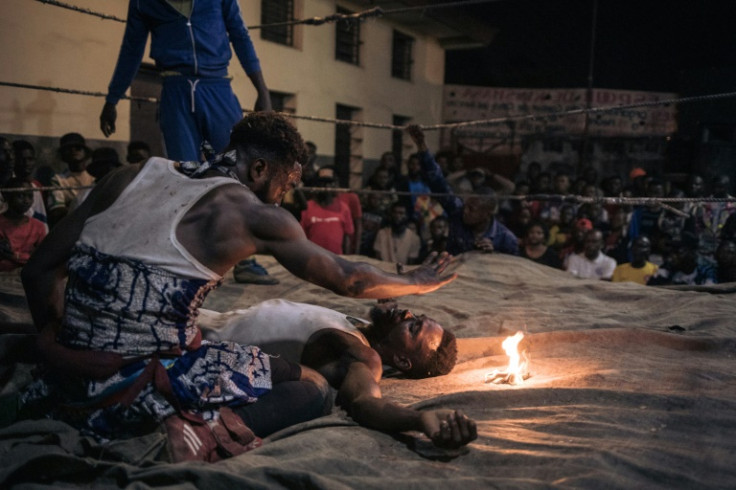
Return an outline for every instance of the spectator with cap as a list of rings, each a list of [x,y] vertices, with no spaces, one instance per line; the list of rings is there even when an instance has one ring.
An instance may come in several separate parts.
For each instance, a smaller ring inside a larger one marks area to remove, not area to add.
[[[629,174],[629,178],[630,182],[633,187],[635,197],[642,197],[646,196],[647,190],[647,173],[642,167],[636,167],[631,170]]]
[[[47,201],[47,209],[50,229],[54,227],[56,223],[68,213],[71,203],[84,187],[91,186],[94,182],[94,177],[87,172],[86,168],[91,156],[91,150],[87,147],[85,139],[80,133],[67,133],[60,138],[59,155],[61,161],[67,165],[67,169],[51,178],[51,186],[60,188],[50,192]]]
[[[584,237],[587,232],[593,229],[593,224],[588,218],[580,218],[575,221],[575,224],[570,235],[567,243],[560,252],[560,259],[566,268],[568,259],[572,255],[582,253],[584,249]]]

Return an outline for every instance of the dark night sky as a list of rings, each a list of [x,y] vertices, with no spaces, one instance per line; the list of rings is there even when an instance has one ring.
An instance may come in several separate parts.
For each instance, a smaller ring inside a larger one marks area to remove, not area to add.
[[[594,58],[594,86],[600,88],[680,92],[685,91],[693,74],[700,74],[700,78],[716,77],[725,72],[736,73],[736,3],[731,0],[598,0],[598,17]],[[494,41],[487,48],[447,52],[446,83],[474,85],[541,88],[571,88],[587,86],[593,0],[508,0],[466,7],[471,14],[487,20],[490,25],[500,30]]]

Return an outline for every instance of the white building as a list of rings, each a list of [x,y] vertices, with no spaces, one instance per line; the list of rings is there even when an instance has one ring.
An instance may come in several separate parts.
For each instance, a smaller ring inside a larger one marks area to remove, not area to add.
[[[445,9],[373,17],[359,23],[327,23],[319,26],[301,25],[262,29],[252,28],[251,33],[276,108],[298,115],[329,119],[346,119],[388,125],[441,123],[445,50],[492,34],[473,21]],[[0,4],[0,81],[4,82],[104,94],[113,71],[123,34],[128,1],[73,0],[76,7],[118,18],[108,19],[31,0],[3,0]],[[37,144],[40,161],[55,165],[55,148],[61,135],[68,132],[83,133],[91,147],[114,146],[122,152],[130,140],[141,139],[160,149],[155,103],[122,101],[118,105],[117,132],[106,141],[100,132],[98,118],[104,101],[102,97],[0,85],[0,134],[28,139]],[[384,151],[407,154],[406,141],[391,129],[338,125],[334,123],[295,119],[304,138],[315,143],[323,163],[334,159],[343,172],[350,168],[350,186],[360,186],[364,165],[367,172]],[[361,12],[376,6],[370,1],[298,0],[239,1],[247,26],[256,26],[282,20],[330,16],[336,12],[349,13]],[[158,80],[147,50],[144,64],[128,95],[158,98]],[[252,108],[256,94],[235,57],[229,66],[235,92],[244,108]],[[409,2],[380,2],[384,11],[419,3]],[[428,133],[428,143],[436,148],[439,134]]]

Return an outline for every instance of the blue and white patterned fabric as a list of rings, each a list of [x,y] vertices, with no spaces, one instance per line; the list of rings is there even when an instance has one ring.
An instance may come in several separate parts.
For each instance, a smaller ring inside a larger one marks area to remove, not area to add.
[[[115,352],[127,357],[163,355],[160,360],[147,358],[131,363],[106,380],[85,380],[80,399],[87,405],[92,405],[131,385],[150,362],[161,362],[166,369],[173,393],[181,408],[200,413],[207,421],[216,418],[218,406],[252,403],[272,388],[269,357],[257,347],[225,342],[198,341],[197,312],[209,291],[219,285],[219,281],[200,279],[183,279],[164,270],[129,259],[104,254],[86,245],[77,244],[69,262],[69,279],[67,283],[63,327],[57,341],[68,347],[85,350]],[[175,408],[149,383],[137,396],[129,408],[116,405],[94,411],[84,421],[85,428],[100,439],[112,438],[126,422],[139,422],[146,419],[159,422],[175,412]],[[50,386],[35,386],[27,395],[27,400],[50,392]],[[171,350],[182,352],[172,357]]]

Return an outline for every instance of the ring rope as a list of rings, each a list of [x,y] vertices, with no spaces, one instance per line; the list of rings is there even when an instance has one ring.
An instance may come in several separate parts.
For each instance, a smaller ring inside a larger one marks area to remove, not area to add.
[[[669,203],[697,203],[701,202],[716,203],[736,203],[736,197],[719,198],[711,197],[690,198],[686,197],[665,197],[661,198],[641,197],[591,197],[576,195],[539,194],[521,195],[505,194],[496,196],[500,200],[531,201],[548,201],[566,203],[575,203],[584,204],[588,203],[621,205],[625,204],[642,205],[657,203],[665,205]],[[483,194],[463,193],[421,193],[406,191],[360,189],[304,186],[297,190],[308,192],[318,192],[325,191],[333,193],[341,193],[350,192],[361,195],[392,195],[399,196],[426,195],[432,197],[459,197],[463,198],[476,197],[482,198],[487,196]],[[8,188],[0,189],[3,192],[32,192],[89,189],[95,185],[86,185],[84,186],[69,186],[59,187],[55,186]],[[673,211],[680,211],[672,208]]]
[[[295,25],[310,25],[317,26],[329,23],[342,21],[351,22],[359,22],[371,18],[380,17],[388,15],[404,13],[417,10],[427,11],[428,10],[452,7],[461,7],[470,5],[504,1],[502,0],[465,0],[454,2],[448,2],[440,4],[427,5],[390,9],[383,9],[377,6],[367,10],[351,14],[342,14],[338,13],[325,17],[317,17],[260,25],[248,26],[248,29],[261,29],[271,27],[279,27]],[[56,0],[35,0],[37,1],[46,4],[101,18],[107,20],[113,20],[117,22],[126,23],[126,20],[113,15],[101,13],[87,8],[80,7]]]
[[[588,108],[581,108],[545,114],[531,114],[507,116],[497,118],[430,125],[418,125],[422,130],[429,131],[444,129],[454,129],[474,126],[497,125],[524,120],[542,120],[568,116],[613,112],[644,107],[651,107],[661,105],[680,104],[709,101],[736,97],[736,92],[727,92],[725,93],[700,95],[612,106],[607,106]],[[279,114],[289,118],[320,122],[380,129],[402,130],[408,127],[389,124],[335,119],[315,116],[299,115],[284,112]],[[17,83],[13,82],[0,81],[0,86],[4,86],[100,97],[107,97],[105,93]],[[157,103],[159,99],[151,97],[142,97],[124,96],[121,98],[137,102],[146,102]],[[245,113],[252,112],[251,110],[241,109]]]

